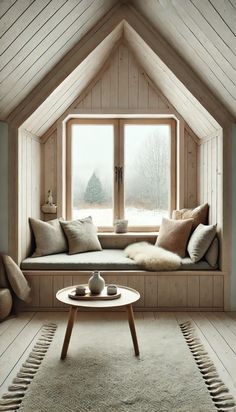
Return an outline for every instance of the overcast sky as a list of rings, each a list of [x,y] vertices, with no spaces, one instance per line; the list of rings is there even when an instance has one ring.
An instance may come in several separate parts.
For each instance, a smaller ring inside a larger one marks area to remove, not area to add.
[[[72,142],[73,173],[82,177],[87,181],[94,171],[102,179],[105,177],[112,176],[113,166],[113,125],[72,125]],[[125,154],[129,159],[129,164],[131,168],[135,159],[135,158],[145,145],[145,141],[152,132],[157,129],[160,134],[169,136],[170,128],[168,125],[126,125],[125,128]]]

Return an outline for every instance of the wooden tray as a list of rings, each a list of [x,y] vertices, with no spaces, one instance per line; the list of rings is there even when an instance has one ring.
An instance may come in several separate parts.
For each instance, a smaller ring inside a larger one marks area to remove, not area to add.
[[[69,298],[76,300],[111,300],[118,299],[121,295],[121,293],[117,287],[117,294],[113,295],[108,295],[107,292],[107,288],[106,285],[102,292],[98,295],[94,295],[90,292],[89,288],[86,288],[86,294],[82,296],[80,295],[75,295],[76,289],[73,290],[69,293],[68,294]]]

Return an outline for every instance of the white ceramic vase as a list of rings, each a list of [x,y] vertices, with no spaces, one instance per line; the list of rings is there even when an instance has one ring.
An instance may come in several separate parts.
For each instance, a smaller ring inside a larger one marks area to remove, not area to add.
[[[92,294],[100,294],[104,288],[105,286],[105,281],[102,276],[101,276],[99,271],[94,271],[88,282],[88,286]]]

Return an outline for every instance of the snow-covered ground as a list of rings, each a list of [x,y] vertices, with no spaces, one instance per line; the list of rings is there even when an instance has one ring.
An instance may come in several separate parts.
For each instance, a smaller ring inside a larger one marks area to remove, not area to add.
[[[169,214],[168,211],[160,210],[151,210],[132,208],[126,208],[125,213],[125,217],[128,221],[128,226],[153,226],[160,225],[163,217],[168,217]],[[93,221],[95,225],[100,226],[113,226],[113,213],[112,209],[106,208],[95,208],[93,209],[79,209],[81,210],[75,209],[73,211],[73,218],[76,219],[83,218],[88,216],[92,216]]]

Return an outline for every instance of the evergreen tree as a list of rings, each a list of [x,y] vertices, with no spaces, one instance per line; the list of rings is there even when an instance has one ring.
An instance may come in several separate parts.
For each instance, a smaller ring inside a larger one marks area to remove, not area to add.
[[[94,171],[88,182],[85,190],[84,197],[84,201],[88,203],[103,203],[105,200],[105,194],[100,180],[96,175]]]

